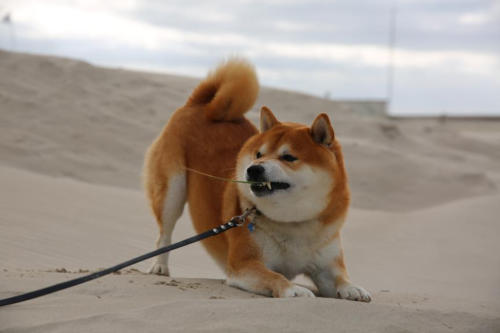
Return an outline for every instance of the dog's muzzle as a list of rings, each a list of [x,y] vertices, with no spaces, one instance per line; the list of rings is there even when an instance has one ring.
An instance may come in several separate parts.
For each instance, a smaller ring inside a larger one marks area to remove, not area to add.
[[[247,170],[246,175],[246,179],[255,183],[251,184],[250,188],[254,195],[258,197],[269,195],[273,193],[277,190],[284,190],[289,188],[291,184],[284,182],[274,182],[269,180],[266,175],[265,168],[261,165],[251,165]]]

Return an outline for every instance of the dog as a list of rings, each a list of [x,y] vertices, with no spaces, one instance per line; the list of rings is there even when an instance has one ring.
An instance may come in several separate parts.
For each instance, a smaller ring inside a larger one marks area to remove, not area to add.
[[[228,284],[253,293],[277,297],[316,297],[311,290],[290,282],[299,273],[308,276],[316,285],[319,296],[370,302],[371,296],[365,289],[350,282],[345,266],[340,231],[346,217],[350,200],[350,195],[341,147],[336,138],[328,116],[324,114],[317,115],[311,126],[288,122],[280,122],[268,107],[261,107],[260,132],[244,115],[257,100],[259,85],[254,67],[244,59],[233,58],[224,62],[207,76],[194,90],[184,106],[175,111],[166,125],[146,153],[144,171],[145,190],[159,228],[157,247],[169,246],[173,229],[187,201],[195,230],[201,232],[214,228],[246,210],[255,207],[257,211],[249,227],[240,227],[204,240],[203,245],[216,262],[226,272]],[[169,275],[167,253],[157,257],[149,273]],[[251,185],[245,183],[221,182],[203,174],[249,181]]]

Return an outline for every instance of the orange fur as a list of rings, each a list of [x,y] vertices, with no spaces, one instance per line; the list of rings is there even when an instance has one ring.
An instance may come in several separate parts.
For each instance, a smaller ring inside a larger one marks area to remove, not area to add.
[[[238,176],[239,161],[250,158],[257,164],[280,160],[278,149],[285,144],[298,159],[295,163],[280,162],[283,168],[292,172],[300,172],[305,166],[319,170],[333,181],[322,209],[310,220],[293,223],[278,223],[262,215],[262,220],[277,228],[303,228],[312,231],[310,248],[313,252],[331,248],[332,257],[325,269],[332,270],[331,287],[327,283],[318,288],[328,296],[334,296],[336,284],[348,283],[342,249],[337,253],[336,241],[340,245],[339,231],[347,214],[350,198],[342,152],[327,116],[323,114],[318,116],[311,127],[300,124],[279,122],[268,108],[263,108],[261,115],[261,128],[263,132],[259,134],[256,129],[243,115],[256,101],[258,90],[258,82],[252,65],[241,59],[233,59],[224,63],[199,84],[187,101],[186,105],[176,111],[146,154],[144,176],[146,192],[160,231],[158,247],[169,242],[172,228],[186,200],[189,204],[189,209],[195,229],[200,232],[210,229],[241,213],[243,209],[253,205],[238,186],[233,183],[226,183],[186,170],[186,167],[219,177],[230,178]],[[203,244],[214,259],[227,273],[230,280],[234,280],[236,285],[254,292],[281,297],[297,295],[306,297],[310,293],[290,282],[288,278],[266,266],[264,250],[247,228],[236,228],[217,236],[204,240]],[[151,272],[168,274],[166,257],[160,258]],[[255,158],[256,151],[265,144],[267,148],[266,154],[259,159]],[[179,199],[174,196],[176,192],[186,196]],[[311,272],[311,276],[317,276],[318,272]]]
[[[242,117],[245,112],[254,105],[259,89],[258,81],[253,66],[242,59],[233,58],[229,61],[223,63],[202,82],[194,91],[190,97],[187,104],[189,106],[203,106],[206,115],[210,120],[227,121],[234,120]]]
[[[237,154],[244,142],[258,130],[247,120],[242,118],[242,114],[253,105],[257,96],[258,88],[257,79],[251,65],[241,60],[237,59],[227,61],[200,83],[191,96],[185,106],[177,110],[147,152],[145,160],[144,181],[147,195],[161,233],[164,228],[163,214],[165,194],[168,189],[169,178],[174,174],[186,173],[187,199],[195,228],[199,232],[212,228],[222,223],[222,199],[225,183],[194,173],[185,171],[184,166],[210,174],[228,178],[232,176]],[[221,266],[225,265],[227,244],[224,236],[217,236],[203,242],[206,248]],[[233,119],[233,121],[215,122],[210,118]],[[236,99],[237,96],[245,96],[243,101]]]

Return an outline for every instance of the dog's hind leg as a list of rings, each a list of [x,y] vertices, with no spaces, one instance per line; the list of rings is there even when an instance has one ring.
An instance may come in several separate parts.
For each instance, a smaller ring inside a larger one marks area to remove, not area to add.
[[[186,200],[187,189],[186,186],[186,173],[182,166],[182,160],[180,152],[168,149],[168,158],[171,159],[170,164],[160,160],[162,154],[155,154],[155,150],[159,148],[156,142],[151,148],[146,158],[145,179],[146,192],[150,200],[151,207],[159,227],[159,236],[156,243],[157,248],[167,246],[171,244],[171,238],[174,227],[176,223],[183,211]],[[168,253],[164,253],[156,257],[154,264],[150,268],[149,273],[165,275],[169,275],[168,262]]]

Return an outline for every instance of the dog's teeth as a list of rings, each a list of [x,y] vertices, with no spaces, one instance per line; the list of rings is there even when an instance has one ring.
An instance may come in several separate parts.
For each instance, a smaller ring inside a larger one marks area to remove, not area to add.
[[[269,190],[272,190],[271,182],[266,182],[265,184]]]

